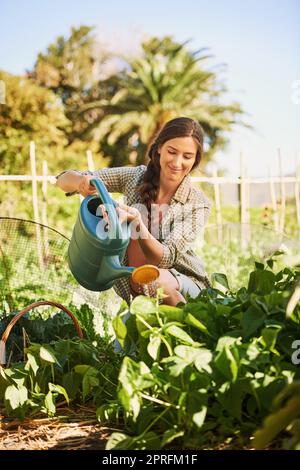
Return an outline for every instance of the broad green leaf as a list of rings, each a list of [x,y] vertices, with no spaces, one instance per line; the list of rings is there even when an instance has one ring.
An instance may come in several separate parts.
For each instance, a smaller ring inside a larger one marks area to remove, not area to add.
[[[123,299],[120,305],[119,309],[117,313],[117,315],[121,315],[120,314],[125,312],[128,311],[128,305],[126,301],[124,300]]]
[[[241,344],[241,337],[227,336],[223,336],[221,337],[220,337],[216,346],[215,350],[218,352],[218,351],[222,351],[224,347],[229,346],[227,347],[232,347],[232,346]]]
[[[277,377],[273,375],[270,375],[266,369],[265,371],[260,373],[256,372],[254,375],[255,379],[251,380],[251,384],[255,389],[256,396],[258,400],[261,407],[269,411],[270,405],[286,383],[286,379],[282,377]]]
[[[80,364],[82,365],[77,365],[74,367],[74,371],[79,374],[82,375],[83,375],[89,370],[91,366],[90,365]]]
[[[244,378],[238,380],[234,383],[227,383],[225,387],[220,389],[218,395],[218,400],[220,403],[230,416],[234,417],[240,420],[241,419],[242,405],[243,399],[245,395],[251,393],[250,384]]]
[[[83,397],[84,401],[93,388],[98,387],[99,387],[99,380],[98,375],[99,373],[96,368],[90,367],[89,368],[84,375],[82,383]]]
[[[228,290],[230,289],[229,286],[228,280],[226,275],[222,273],[213,273],[212,275],[212,279],[224,287]]]
[[[35,376],[39,368],[39,366],[36,360],[35,356],[29,353],[27,353],[27,359],[26,368],[31,368],[34,374]]]
[[[252,342],[248,344],[246,350],[246,354],[249,359],[249,361],[254,362],[257,357],[261,354],[261,347],[256,343],[258,342]]]
[[[146,317],[150,314],[155,314],[156,312],[156,301],[155,299],[142,296],[136,296],[138,297],[134,298],[130,306],[130,312],[133,314],[138,314]]]
[[[114,422],[118,421],[120,412],[122,411],[121,405],[118,403],[106,403],[97,408],[96,412],[97,420],[102,423],[105,422]]]
[[[49,389],[51,392],[55,392],[61,395],[63,395],[69,405],[69,397],[64,387],[55,384],[49,383]]]
[[[213,356],[210,350],[202,348],[198,348],[194,347],[180,345],[175,347],[174,351],[176,355],[185,360],[187,364],[194,364],[198,371],[202,371],[205,370],[210,371],[211,369],[207,367],[211,361]]]
[[[170,375],[174,377],[178,377],[189,364],[187,361],[179,357],[175,356],[171,356],[171,357],[166,358],[161,361],[162,363],[167,365],[168,370],[170,371]]]
[[[199,348],[181,345],[175,347],[174,352],[177,355],[165,359],[161,362],[168,364],[171,375],[176,377],[180,375],[185,368],[189,365],[195,365],[196,369],[201,373],[204,369],[211,374],[211,368],[209,365],[212,359],[212,353],[208,350],[203,348]]]
[[[112,450],[116,449],[121,450],[125,450],[130,449],[130,447],[132,443],[133,438],[123,433],[115,432],[113,433],[112,433],[108,440],[106,444],[105,450]]]
[[[112,321],[112,325],[114,329],[116,336],[122,347],[124,347],[124,341],[126,337],[127,333],[127,329],[121,317],[119,315],[115,317],[114,317]]]
[[[49,416],[54,416],[56,411],[55,401],[54,397],[51,392],[52,391],[49,391],[46,396],[45,399],[45,406]]]
[[[183,359],[189,364],[191,364],[196,360],[200,350],[200,348],[182,345],[179,345],[174,348],[174,353],[179,357]]]
[[[139,392],[153,385],[154,381],[151,376],[150,370],[146,364],[142,362],[137,363],[127,356],[126,356],[123,361],[119,375],[119,381],[121,385],[121,388],[119,392],[119,397],[126,411],[133,413],[133,418],[135,421],[140,411],[141,400]]]
[[[248,292],[263,295],[271,293],[274,289],[275,281],[275,274],[268,270],[257,270],[250,273],[249,281],[248,286]]]
[[[219,352],[214,361],[215,364],[218,370],[228,379],[233,382],[237,379],[238,373],[238,365],[229,347],[225,346],[222,351]]]
[[[207,328],[201,321],[196,318],[190,313],[188,313],[185,318],[185,322],[191,326],[195,327],[196,328],[202,332],[209,336],[211,336],[207,329]]]
[[[143,432],[140,436],[133,437],[120,433],[113,433],[110,437],[106,445],[106,450],[142,450],[151,449],[155,450],[161,448],[161,442],[159,436],[151,431],[146,433]]]
[[[204,423],[206,416],[207,411],[207,407],[203,406],[201,410],[193,414],[192,419],[194,423],[195,423],[198,428],[201,428]]]
[[[41,346],[40,351],[40,356],[45,362],[52,363],[57,363],[57,361],[53,352],[49,347],[45,346]]]
[[[6,388],[5,395],[5,399],[9,404],[11,409],[14,410],[18,409],[20,407],[25,404],[28,398],[28,394],[27,389],[25,386],[19,385],[21,386],[10,385]]]
[[[163,330],[170,335],[173,336],[183,342],[188,344],[193,345],[195,344],[194,340],[183,330],[175,325],[172,325],[168,327]]]
[[[184,436],[184,431],[178,431],[178,429],[176,428],[171,428],[164,432],[162,439],[161,448],[164,448],[165,445],[169,444],[178,438]]]
[[[277,351],[275,351],[275,347],[279,331],[280,332],[280,328],[264,328],[262,331],[262,336],[263,344],[269,349],[273,352],[278,352]]]
[[[18,386],[23,386],[28,377],[28,372],[18,368],[14,366],[10,367],[12,368],[6,369],[5,370],[5,376],[10,379],[8,380]]]
[[[161,339],[159,335],[158,334],[152,335],[154,334],[150,335],[150,339],[149,342],[147,346],[147,350],[150,356],[155,360],[159,359],[158,358],[159,350],[161,343]]]
[[[241,325],[243,329],[244,337],[246,337],[250,336],[257,331],[257,329],[261,327],[263,325],[266,318],[266,314],[257,306],[251,305],[246,311],[243,315],[241,322]]]
[[[133,415],[133,419],[135,422],[140,412],[142,400],[139,395],[138,392],[134,392],[133,394],[129,396],[127,391],[123,388],[123,389],[119,391],[119,397],[125,409]]]
[[[264,266],[265,267],[263,263],[257,262],[255,260],[255,266],[257,270],[264,270]]]
[[[163,304],[159,306],[159,311],[163,319],[165,319],[169,322],[170,321],[177,321],[182,322],[184,319],[184,315],[185,317],[184,311],[180,308]]]
[[[208,371],[206,372],[211,372],[211,368],[209,365],[212,360],[213,355],[212,355],[211,351],[210,351],[206,349],[199,349],[199,353],[194,363],[195,363],[195,366],[199,372],[202,372],[204,370]]]
[[[82,377],[77,373],[73,370],[63,375],[62,380],[62,384],[68,395],[70,399],[74,399],[78,393],[82,382]]]
[[[268,259],[266,262],[268,266],[272,269],[274,264],[274,260],[272,259]]]

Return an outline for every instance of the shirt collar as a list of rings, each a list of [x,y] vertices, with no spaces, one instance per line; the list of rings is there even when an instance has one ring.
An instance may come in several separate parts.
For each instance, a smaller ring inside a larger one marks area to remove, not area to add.
[[[186,175],[185,177],[177,189],[172,199],[173,199],[182,203],[185,204],[190,193],[191,185],[191,180],[190,175]]]

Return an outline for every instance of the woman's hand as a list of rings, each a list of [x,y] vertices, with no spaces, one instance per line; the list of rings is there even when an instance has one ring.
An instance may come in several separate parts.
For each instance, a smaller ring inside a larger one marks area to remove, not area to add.
[[[97,193],[96,188],[92,185],[90,183],[91,180],[95,178],[94,176],[90,175],[82,175],[79,181],[78,187],[78,191],[82,196],[86,197],[91,195],[95,195]]]
[[[123,223],[124,221],[131,222],[135,222],[137,228],[138,227],[139,227],[142,221],[141,215],[138,209],[129,206],[121,202],[119,202],[117,208],[116,208],[119,218],[120,223]]]
[[[121,224],[126,221],[130,223],[130,222],[134,222],[136,227],[140,226],[142,220],[140,212],[135,208],[128,206],[121,202],[120,201],[117,205],[116,209],[118,216],[120,224]],[[99,205],[99,207],[102,213],[102,215],[105,221],[109,224],[109,220],[107,212],[104,205]]]

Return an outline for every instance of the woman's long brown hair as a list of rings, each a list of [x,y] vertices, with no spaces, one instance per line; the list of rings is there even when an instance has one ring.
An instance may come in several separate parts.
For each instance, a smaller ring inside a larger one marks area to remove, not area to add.
[[[158,194],[160,179],[160,155],[157,150],[166,142],[171,139],[181,137],[193,137],[198,147],[195,162],[192,168],[192,170],[198,166],[203,156],[203,145],[204,133],[199,123],[190,118],[184,117],[180,117],[168,121],[160,131],[151,144],[148,151],[149,162],[143,180],[142,184],[137,187],[137,190],[141,197],[142,201],[146,206],[150,213],[151,208],[151,204],[155,202]]]

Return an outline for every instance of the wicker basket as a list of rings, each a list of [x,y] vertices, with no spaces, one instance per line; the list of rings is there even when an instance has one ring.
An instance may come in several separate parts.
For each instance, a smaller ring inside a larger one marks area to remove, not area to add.
[[[1,338],[0,343],[0,367],[4,367],[6,363],[6,342],[13,327],[20,318],[29,311],[34,308],[43,305],[49,305],[54,306],[62,310],[73,320],[75,328],[80,339],[84,338],[83,337],[83,333],[81,328],[78,322],[73,313],[61,304],[56,302],[48,301],[40,301],[31,304],[19,312],[10,322],[7,326]]]

